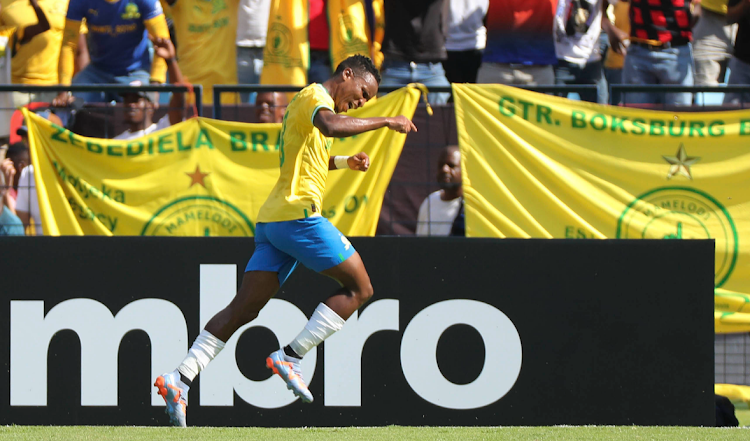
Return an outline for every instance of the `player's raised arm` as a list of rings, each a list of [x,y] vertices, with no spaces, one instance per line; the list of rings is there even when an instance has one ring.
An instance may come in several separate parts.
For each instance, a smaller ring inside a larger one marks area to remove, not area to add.
[[[322,84],[333,100],[335,105],[335,112],[325,108],[316,109],[312,124],[326,137],[346,137],[385,127],[403,133],[417,131],[416,127],[406,116],[358,118],[341,115],[349,110],[361,107],[368,101],[377,94],[380,80],[380,75],[369,58],[357,55],[349,58],[340,64],[333,76]]]

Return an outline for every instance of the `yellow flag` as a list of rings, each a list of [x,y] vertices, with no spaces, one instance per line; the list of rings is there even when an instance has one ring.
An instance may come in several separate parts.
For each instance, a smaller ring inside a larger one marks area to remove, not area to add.
[[[750,136],[750,112],[661,112],[584,103],[503,86],[477,85],[454,85],[459,142],[461,148],[467,235],[478,237],[715,239],[715,287],[750,295],[750,158],[747,147]],[[742,313],[735,312],[717,320],[717,332],[725,332],[740,321]]]
[[[309,68],[309,51],[308,30],[309,0],[273,0],[269,17],[266,45],[264,49],[264,64],[261,76],[261,84],[276,84],[307,85],[307,72]]]
[[[261,77],[261,84],[287,84],[303,86],[308,84],[307,73],[309,66],[309,54],[310,48],[308,36],[309,12],[309,2],[305,0],[273,0],[269,20],[267,42],[264,51],[264,65]],[[370,55],[369,29],[363,0],[328,0],[326,12],[329,28],[330,50],[332,73],[340,62],[355,54]]]
[[[196,118],[131,141],[107,140],[81,137],[23,109],[27,123],[42,220],[47,235],[148,235],[171,236],[253,236],[258,212],[279,177],[278,139],[281,124],[248,124]],[[348,138],[334,140],[331,149],[333,155],[352,154],[364,151],[371,157],[371,169],[365,173],[348,170],[330,171],[322,212],[347,236],[374,235],[384,194],[403,147],[406,136],[384,128]],[[356,116],[413,116],[420,94],[417,89],[403,88],[350,113]]]
[[[359,54],[368,56],[370,51],[368,40],[369,32],[364,3],[360,0],[327,0],[327,9],[330,37],[331,66],[333,70],[343,61],[353,55]]]

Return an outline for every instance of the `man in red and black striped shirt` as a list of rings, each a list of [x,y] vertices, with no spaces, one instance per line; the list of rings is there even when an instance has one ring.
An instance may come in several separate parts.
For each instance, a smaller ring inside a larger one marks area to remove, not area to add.
[[[700,13],[700,0],[631,0],[630,15],[631,30],[623,72],[623,83],[641,85],[656,84],[666,84],[690,86],[694,85],[694,70],[691,46],[692,30]],[[655,91],[649,92],[628,93],[624,98],[626,103],[655,103],[659,102],[669,105],[690,105],[692,101],[692,93],[664,93]],[[620,52],[625,51],[621,36],[611,29],[611,23],[603,23],[603,27],[609,34],[613,49]]]

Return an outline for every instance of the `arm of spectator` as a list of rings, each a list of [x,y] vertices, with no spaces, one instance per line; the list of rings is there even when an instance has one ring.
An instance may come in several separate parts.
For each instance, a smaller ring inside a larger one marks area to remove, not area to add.
[[[325,137],[347,137],[373,130],[386,127],[400,133],[408,133],[412,131],[416,132],[417,128],[409,119],[404,116],[390,117],[381,117],[359,118],[337,114],[328,109],[322,108],[317,111],[314,117],[313,123]]]
[[[74,58],[78,43],[81,21],[66,19],[65,24],[58,68],[60,84],[65,85],[71,84],[74,68]]]
[[[701,2],[703,0],[691,0],[692,11],[691,16],[691,20],[690,24],[692,29],[696,25],[702,15],[702,11]]]
[[[730,0],[726,16],[727,22],[728,24],[732,24],[737,23],[750,11],[750,0],[746,0],[734,1]]]
[[[570,0],[559,0],[556,13],[554,19],[554,34],[557,41],[559,42],[563,40],[567,37],[566,31],[566,27],[565,18],[567,17],[567,13]],[[603,3],[607,3],[605,0]],[[604,13],[606,14],[606,8]]]
[[[77,48],[75,55],[74,70],[74,75],[86,68],[90,62],[90,56],[88,51],[87,38],[87,33],[82,31],[81,33],[80,31]],[[82,28],[86,28],[83,25]]]
[[[15,166],[9,158],[5,158],[0,165],[0,172],[3,175],[5,184],[9,188],[11,188],[13,184],[16,171],[15,170]],[[13,214],[16,214],[15,205],[15,200],[10,196],[10,192],[6,191],[3,196],[2,201],[0,201],[0,204],[4,204]]]
[[[50,29],[50,25],[44,12],[39,5],[37,0],[29,0],[29,2],[36,14],[38,22],[35,24],[27,27],[23,29],[23,37],[18,43],[22,45],[27,43],[34,37]]]
[[[170,39],[166,18],[162,12],[158,16],[145,20],[144,23],[150,35],[154,37],[166,39]],[[151,70],[151,83],[165,84],[167,67],[165,60],[159,56],[158,56],[153,59]],[[159,10],[161,11],[161,5],[157,2],[155,3],[159,6]]]
[[[627,49],[625,42],[629,39],[629,35],[622,30],[614,26],[614,25],[609,18],[607,11],[609,5],[609,1],[602,1],[602,29],[606,32],[609,37],[610,46],[615,53],[622,55],[626,55]]]
[[[153,44],[156,55],[164,59],[166,63],[167,67],[168,76],[172,84],[184,84],[184,79],[176,59],[175,49],[172,41],[168,38],[150,37]],[[177,124],[183,120],[184,114],[184,104],[185,102],[184,93],[180,92],[173,92],[169,104],[168,114],[171,125]]]

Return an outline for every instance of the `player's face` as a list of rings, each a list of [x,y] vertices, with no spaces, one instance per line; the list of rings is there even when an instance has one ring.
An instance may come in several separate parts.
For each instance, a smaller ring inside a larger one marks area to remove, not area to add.
[[[438,164],[437,180],[441,188],[455,188],[461,185],[462,178],[461,174],[460,153],[458,149],[451,148],[442,153]]]
[[[351,109],[355,109],[361,107],[368,101],[376,95],[378,90],[378,85],[373,75],[368,73],[362,76],[355,76],[348,68],[344,73],[344,81],[341,86],[337,99],[335,99],[337,113],[345,112]]]

